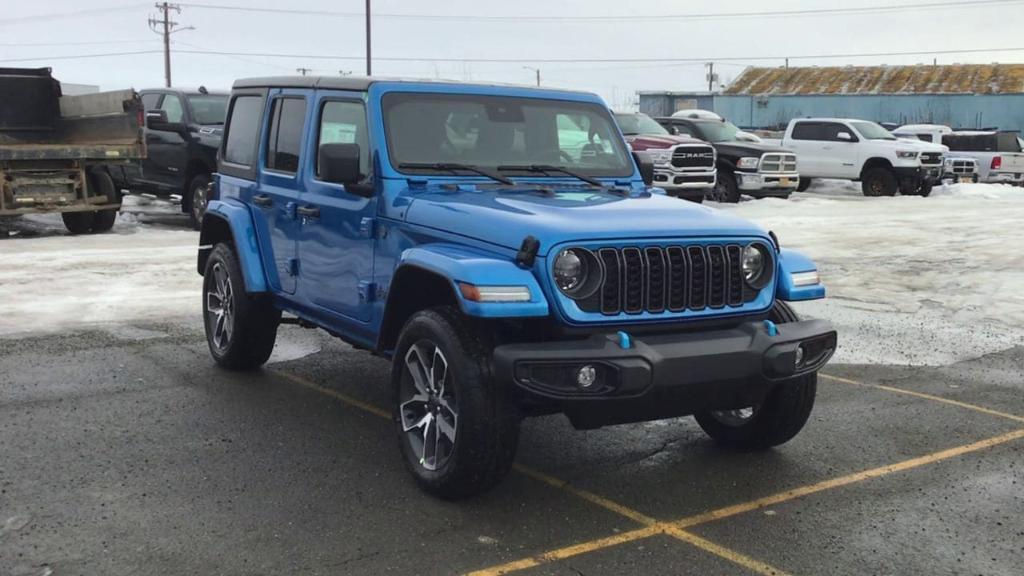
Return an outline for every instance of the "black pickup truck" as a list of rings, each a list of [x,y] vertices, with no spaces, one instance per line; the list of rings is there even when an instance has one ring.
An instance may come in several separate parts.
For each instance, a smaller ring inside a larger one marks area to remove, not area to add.
[[[172,88],[140,90],[140,94],[145,111],[145,141],[149,156],[139,162],[109,166],[109,172],[118,187],[136,193],[145,193],[168,198],[180,197],[182,210],[190,216],[193,226],[198,229],[205,211],[209,189],[216,166],[216,154],[221,142],[228,98],[227,92],[213,92],[201,87],[197,90],[185,90]]]
[[[793,152],[774,146],[741,139],[739,128],[724,119],[673,116],[657,118],[657,122],[672,134],[697,138],[711,144],[717,152],[717,182],[713,192],[707,198],[723,202],[737,202],[742,193],[757,198],[770,197],[787,198],[798,187],[800,179],[797,169],[797,157]]]

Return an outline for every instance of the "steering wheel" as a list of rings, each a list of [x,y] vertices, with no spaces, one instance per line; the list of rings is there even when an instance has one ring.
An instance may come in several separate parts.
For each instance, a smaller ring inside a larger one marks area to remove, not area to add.
[[[559,149],[559,155],[560,159],[570,164],[574,163],[573,157],[569,154],[565,150]]]

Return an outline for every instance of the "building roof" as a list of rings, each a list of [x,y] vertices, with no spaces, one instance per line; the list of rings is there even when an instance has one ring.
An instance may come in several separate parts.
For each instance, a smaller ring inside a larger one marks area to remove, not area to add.
[[[960,64],[936,66],[920,64],[909,66],[831,67],[747,68],[723,93],[733,95],[777,94],[782,95],[824,94],[995,94],[1024,93],[1024,64]]]

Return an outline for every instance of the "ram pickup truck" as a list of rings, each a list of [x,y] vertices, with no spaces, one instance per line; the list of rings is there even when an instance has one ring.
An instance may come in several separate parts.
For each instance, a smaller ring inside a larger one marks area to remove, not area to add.
[[[717,152],[717,184],[711,197],[720,202],[738,202],[742,193],[758,198],[771,197],[787,198],[798,187],[800,180],[797,156],[792,152],[777,146],[753,142],[741,136],[741,130],[727,120],[702,117],[675,116],[658,118],[658,122],[672,134],[693,137],[709,142]]]
[[[700,203],[714,191],[717,177],[715,149],[708,143],[692,137],[672,135],[648,115],[640,113],[616,113],[615,118],[631,149],[654,163],[655,172],[654,183],[670,195]]]
[[[892,130],[894,136],[914,141],[922,141],[942,145],[945,150],[942,177],[942,181],[977,183],[980,179],[979,171],[980,164],[975,157],[957,153],[951,154],[947,145],[943,141],[944,136],[954,132],[949,127],[940,125],[918,124],[897,127]]]
[[[954,156],[974,160],[977,167],[977,181],[988,183],[1004,183],[1024,186],[1024,145],[1016,132],[987,130],[988,131],[955,131],[945,125],[910,125],[897,128],[894,135],[915,137],[921,140],[946,146]]]
[[[181,211],[188,214],[194,227],[198,229],[204,214],[216,165],[216,154],[220,144],[228,97],[227,93],[210,91],[201,86],[197,91],[172,88],[146,89],[139,91],[145,110],[145,138],[148,151],[147,157],[137,162],[109,166],[109,171],[118,188],[165,198],[181,199]]]
[[[197,265],[202,276],[203,321],[212,358],[226,369],[253,369],[268,360],[282,321],[321,328],[356,347],[390,359],[394,423],[403,463],[426,492],[450,499],[476,494],[496,484],[512,467],[522,417],[564,412],[578,429],[692,415],[711,437],[730,448],[762,449],[788,442],[805,425],[814,403],[817,373],[836,348],[836,333],[825,319],[799,319],[787,302],[825,297],[814,262],[782,246],[774,234],[740,218],[669,197],[653,186],[653,165],[630,151],[605,103],[593,94],[517,87],[339,77],[302,76],[239,80],[235,82],[217,168],[219,198],[210,202],[202,227]]]
[[[813,178],[828,178],[861,181],[864,196],[892,196],[896,194],[927,196],[935,183],[941,180],[944,148],[939,145],[901,140],[876,123],[864,120],[828,118],[793,119],[789,124],[780,144],[797,154],[801,180],[799,190],[806,190]]]
[[[110,165],[122,165],[145,156],[146,150],[141,128],[142,108],[138,95],[133,90],[125,90],[63,97],[59,81],[53,78],[49,68],[30,69],[0,68],[0,218],[39,213],[60,213],[67,229],[74,234],[106,232],[114,225],[122,198],[105,168]]]

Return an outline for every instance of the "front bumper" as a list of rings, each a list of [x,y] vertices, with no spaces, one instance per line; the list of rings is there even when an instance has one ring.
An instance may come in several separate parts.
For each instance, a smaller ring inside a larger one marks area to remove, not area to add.
[[[558,402],[577,426],[588,427],[685,415],[704,410],[744,407],[760,403],[776,383],[819,370],[830,358],[836,348],[837,334],[827,321],[815,319],[780,325],[772,336],[767,322],[750,321],[734,327],[701,331],[645,335],[630,340],[628,348],[623,348],[620,334],[599,334],[580,340],[500,345],[494,349],[494,371],[499,381],[512,383],[529,397]],[[596,379],[586,389],[577,383],[577,373],[587,364],[595,369]],[[799,346],[805,350],[802,365],[795,364]]]
[[[670,192],[682,190],[703,190],[714,188],[717,180],[717,172],[715,168],[691,170],[684,170],[676,169],[669,164],[660,164],[655,166],[654,185],[664,189]]]
[[[796,189],[799,183],[799,173],[779,173],[747,172],[735,171],[737,185],[740,190],[747,192],[753,191],[763,193],[760,195],[787,195]]]

